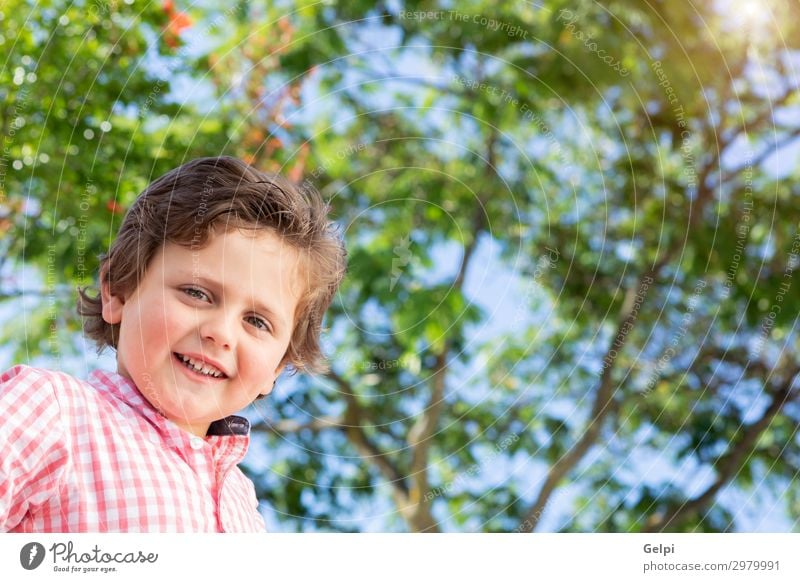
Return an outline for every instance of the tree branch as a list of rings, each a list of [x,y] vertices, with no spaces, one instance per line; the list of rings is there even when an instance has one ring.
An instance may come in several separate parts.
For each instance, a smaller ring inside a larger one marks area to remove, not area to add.
[[[654,515],[643,527],[642,532],[661,532],[692,515],[697,514],[711,504],[720,490],[737,475],[753,451],[759,437],[764,432],[786,403],[797,396],[796,392],[792,395],[791,387],[800,370],[796,366],[771,398],[770,404],[759,419],[746,427],[740,440],[731,446],[727,452],[719,458],[717,465],[717,479],[705,491],[695,498],[663,513]]]
[[[332,428],[341,428],[344,422],[344,418],[331,416],[318,417],[308,422],[303,423],[290,419],[283,419],[271,424],[263,422],[255,424],[251,427],[251,431],[267,434],[294,434],[306,430],[317,432]]]
[[[436,355],[436,361],[432,375],[432,390],[427,406],[410,430],[407,438],[411,454],[409,506],[401,510],[414,531],[431,532],[438,531],[438,526],[431,513],[429,504],[422,501],[429,489],[428,468],[428,456],[444,403],[445,382],[451,341],[447,339],[440,353]],[[480,234],[486,226],[487,220],[484,198],[479,193],[471,220],[472,238],[465,246],[460,266],[452,285],[454,292],[461,292],[469,266],[474,256]],[[496,132],[492,129],[486,143],[487,153],[484,168],[485,175],[490,179],[497,173],[495,149],[498,137]]]
[[[748,128],[752,128],[750,132],[754,131],[759,126],[768,121],[773,119],[776,109],[786,104],[792,96],[798,92],[793,89],[789,89],[784,94],[768,103],[767,107],[752,119],[748,121],[744,120],[742,124],[745,132],[748,132]],[[731,131],[725,138],[725,143],[730,144],[743,133],[738,131]],[[740,127],[737,125],[737,129]]]
[[[796,139],[800,138],[800,126],[787,133],[783,137],[767,147],[758,155],[744,165],[723,173],[720,181],[720,185],[729,181],[736,175],[749,168],[756,168],[770,156],[776,154],[782,149]]]
[[[71,287],[63,285],[58,285],[51,289],[14,289],[4,292],[0,291],[0,301],[17,298],[31,297],[50,298],[60,297],[66,299],[70,297],[73,291]]]
[[[540,490],[539,494],[517,530],[530,533],[536,529],[552,494],[566,474],[582,459],[599,437],[603,422],[614,408],[613,403],[614,389],[613,374],[618,356],[626,344],[644,298],[655,277],[666,262],[662,260],[643,276],[639,280],[636,286],[630,288],[622,307],[617,330],[604,358],[604,367],[595,396],[588,423],[583,434],[573,447],[552,465]]]
[[[444,402],[445,378],[447,367],[446,358],[450,342],[446,342],[445,347],[437,357],[435,368],[432,374],[433,383],[430,399],[425,409],[410,430],[407,438],[411,454],[411,464],[409,477],[412,484],[409,495],[409,504],[404,514],[415,531],[437,531],[438,527],[430,512],[429,504],[423,503],[423,497],[429,488],[428,473],[428,455]]]
[[[364,460],[375,465],[388,482],[392,489],[392,495],[399,508],[408,503],[408,487],[403,476],[390,460],[389,456],[370,440],[364,428],[364,419],[369,417],[368,413],[361,406],[347,381],[332,370],[327,374],[337,385],[344,396],[347,406],[343,421],[339,426]]]
[[[636,286],[629,289],[620,315],[617,331],[603,359],[604,367],[594,400],[589,420],[582,436],[549,470],[538,496],[516,530],[522,532],[531,532],[535,530],[554,490],[571,469],[575,467],[599,438],[603,422],[615,408],[613,404],[614,389],[613,376],[618,355],[626,345],[628,336],[638,316],[638,311],[644,302],[643,294],[658,277],[662,270],[682,248],[684,241],[676,238],[662,255],[638,281]],[[720,150],[712,156],[712,161],[706,164],[700,174],[696,204],[692,205],[689,216],[689,229],[698,222],[704,208],[713,198],[713,188],[708,186],[707,179],[713,169],[714,160],[719,160]],[[632,310],[638,299],[638,308]]]

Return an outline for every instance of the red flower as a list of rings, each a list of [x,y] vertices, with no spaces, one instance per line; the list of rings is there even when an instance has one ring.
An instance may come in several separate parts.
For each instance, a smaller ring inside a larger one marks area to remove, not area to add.
[[[192,26],[192,20],[188,15],[182,12],[176,12],[171,14],[170,15],[170,21],[167,27],[168,29],[178,35],[184,30]]]
[[[182,31],[188,28],[192,25],[192,20],[188,15],[175,9],[173,0],[164,0],[162,4],[163,9],[169,20],[165,27],[163,37],[166,44],[171,48],[176,48],[179,44],[179,37]]]
[[[109,211],[114,214],[120,214],[124,213],[124,208],[114,200],[111,200],[107,202],[106,206]]]

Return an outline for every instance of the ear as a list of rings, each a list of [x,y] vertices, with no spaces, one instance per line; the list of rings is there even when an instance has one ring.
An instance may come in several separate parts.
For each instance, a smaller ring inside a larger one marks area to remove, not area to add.
[[[100,280],[102,308],[102,316],[105,322],[109,324],[117,324],[121,322],[124,299],[111,295],[108,282],[106,279],[105,272],[101,272],[100,276]]]

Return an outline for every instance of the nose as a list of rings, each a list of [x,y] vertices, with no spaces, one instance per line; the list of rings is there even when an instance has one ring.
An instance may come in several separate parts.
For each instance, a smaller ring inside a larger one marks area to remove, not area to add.
[[[233,345],[233,336],[232,327],[225,313],[219,311],[201,319],[199,328],[199,332],[202,340],[212,342],[221,348],[230,349]]]

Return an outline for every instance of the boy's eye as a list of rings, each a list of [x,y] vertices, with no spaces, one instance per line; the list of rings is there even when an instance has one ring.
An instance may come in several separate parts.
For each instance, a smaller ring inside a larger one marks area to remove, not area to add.
[[[245,319],[261,331],[265,331],[270,332],[271,328],[266,320],[260,317],[256,316],[250,316]]]
[[[197,288],[191,287],[183,289],[184,293],[193,298],[205,301],[209,299],[208,295],[203,291]]]

